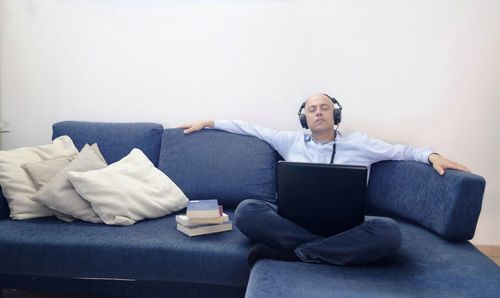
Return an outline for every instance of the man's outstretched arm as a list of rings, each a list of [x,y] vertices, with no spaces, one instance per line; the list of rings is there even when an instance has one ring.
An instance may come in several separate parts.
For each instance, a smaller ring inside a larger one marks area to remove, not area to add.
[[[463,165],[445,158],[442,156],[436,153],[430,148],[420,148],[404,145],[397,144],[397,145],[390,144],[376,139],[370,138],[364,134],[357,135],[358,141],[363,143],[367,154],[372,162],[376,162],[382,160],[412,160],[431,164],[439,175],[444,175],[446,169],[451,169],[470,172],[468,168]]]
[[[214,128],[237,134],[252,136],[256,137],[266,142],[284,157],[287,155],[289,149],[293,143],[301,134],[296,132],[276,130],[255,125],[247,122],[235,120],[203,120],[179,126],[179,128],[185,128],[184,133],[187,134],[206,128]]]

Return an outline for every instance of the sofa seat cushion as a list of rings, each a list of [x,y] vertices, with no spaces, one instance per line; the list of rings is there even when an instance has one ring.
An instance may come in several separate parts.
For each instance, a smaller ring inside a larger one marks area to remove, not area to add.
[[[397,254],[378,263],[364,266],[342,267],[336,266],[265,260],[258,261],[252,269],[246,294],[246,298],[261,297],[497,297],[500,292],[500,268],[468,242],[449,242],[430,232],[414,225],[400,222],[403,238],[401,248]]]
[[[250,242],[235,226],[233,231],[190,238],[176,230],[175,213],[158,219],[141,221],[131,226],[120,227],[76,221],[71,223],[62,222],[54,218],[47,218],[22,221],[13,221],[9,219],[0,220],[0,273],[4,274],[55,277],[93,278],[205,283],[210,284],[242,286],[246,285],[249,273],[246,257]],[[233,210],[224,211],[233,219]]]

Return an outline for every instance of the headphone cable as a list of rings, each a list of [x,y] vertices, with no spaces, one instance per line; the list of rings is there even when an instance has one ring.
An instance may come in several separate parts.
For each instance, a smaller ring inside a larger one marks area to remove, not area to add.
[[[333,145],[332,154],[330,162],[330,164],[333,164],[334,159],[336,152],[336,143],[337,133],[337,129],[335,129],[334,132],[335,133],[334,138]]]

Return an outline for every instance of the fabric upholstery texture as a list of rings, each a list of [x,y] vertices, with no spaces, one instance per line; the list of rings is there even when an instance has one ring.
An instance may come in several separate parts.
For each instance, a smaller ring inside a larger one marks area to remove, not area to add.
[[[246,298],[267,297],[420,297],[497,297],[500,292],[500,268],[468,242],[449,242],[435,234],[415,225],[399,221],[403,237],[400,250],[394,256],[370,265],[346,267],[266,260],[260,260],[253,266],[246,294]]]
[[[234,226],[232,231],[191,238],[176,230],[175,216],[173,214],[157,219],[145,220],[130,226],[110,226],[79,221],[65,223],[53,218],[44,218],[22,221],[0,220],[0,266],[2,274],[31,275],[45,277],[68,277],[113,278],[161,281],[190,282],[208,284],[244,286],[248,279],[249,271],[246,261],[247,252],[251,242]],[[233,210],[225,209],[231,220],[234,218]]]
[[[256,198],[274,202],[276,190],[275,182],[277,154],[268,144],[254,137],[244,136],[216,130],[202,130],[188,135],[184,134],[182,129],[165,129],[163,137],[160,158],[159,169],[166,173],[183,191],[187,197],[193,200],[200,199],[218,199],[221,205],[235,207],[240,201],[250,198]]]
[[[97,143],[107,163],[110,164],[119,160],[125,156],[134,148],[141,149],[154,165],[158,166],[158,161],[163,128],[161,124],[151,123],[113,123],[95,122],[73,121],[64,121],[53,124],[53,138],[63,135],[69,135],[73,140],[76,147],[81,150],[86,143],[90,144]]]
[[[188,200],[182,191],[161,171],[156,168],[140,149],[133,149],[129,155],[105,168],[83,172],[70,171],[68,177],[78,193],[91,204],[93,210],[106,224],[115,225],[129,225],[146,218],[157,218],[181,210],[187,206]]]
[[[378,214],[400,217],[417,223],[433,231],[450,240],[465,240],[472,239],[481,209],[483,195],[485,187],[485,180],[480,176],[474,174],[452,170],[447,170],[445,176],[439,176],[431,166],[415,162],[385,161],[374,164],[371,168],[367,197],[369,211]]]
[[[27,172],[22,166],[26,163],[72,156],[78,153],[71,139],[67,136],[62,136],[56,139],[50,144],[31,147],[26,147],[10,150],[0,151],[0,183],[4,196],[7,200],[10,211],[10,217],[14,219],[26,219],[53,215],[53,212],[42,204],[33,200],[35,194],[37,189]]]
[[[79,154],[72,160],[70,164],[57,173],[54,178],[42,187],[35,195],[34,200],[38,201],[52,209],[75,218],[91,222],[98,223],[103,222],[92,208],[89,202],[85,200],[78,194],[68,178],[68,173],[72,171],[84,171],[95,170],[104,168],[108,165],[101,158],[97,144],[91,145],[93,146],[85,146]]]

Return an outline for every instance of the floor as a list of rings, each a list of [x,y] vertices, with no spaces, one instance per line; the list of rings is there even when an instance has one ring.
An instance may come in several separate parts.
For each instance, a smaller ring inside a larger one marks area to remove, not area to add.
[[[500,266],[500,246],[494,246],[480,245],[475,246],[484,254],[491,258],[496,264]]]
[[[105,296],[99,296],[77,295],[72,295],[56,293],[39,293],[26,291],[12,290],[3,290],[2,294],[3,294],[2,298],[110,298]],[[477,248],[482,252],[493,260],[496,264],[500,266],[500,246],[492,246],[478,245]]]
[[[40,293],[27,291],[13,290],[3,290],[2,294],[3,294],[2,298],[109,298],[111,297],[101,296],[78,295],[72,294],[50,293]]]

